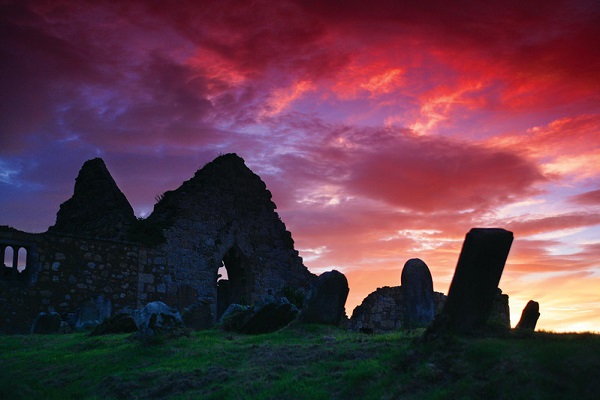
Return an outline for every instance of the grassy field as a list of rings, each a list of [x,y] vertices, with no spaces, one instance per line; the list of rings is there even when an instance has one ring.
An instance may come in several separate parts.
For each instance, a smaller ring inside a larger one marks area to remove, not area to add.
[[[89,337],[84,334],[56,335],[0,336],[0,399],[155,399],[162,398],[187,399],[460,399],[600,399],[600,335],[538,333],[528,338],[450,338],[440,342],[424,343],[418,340],[420,332],[367,335],[352,333],[331,327],[294,325],[276,333],[253,336],[236,335],[215,330],[194,333],[190,336],[144,343],[130,339],[128,335]]]

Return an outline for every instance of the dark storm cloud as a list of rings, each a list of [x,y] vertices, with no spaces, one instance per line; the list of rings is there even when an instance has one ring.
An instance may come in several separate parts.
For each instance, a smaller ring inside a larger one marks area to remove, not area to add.
[[[22,151],[28,142],[44,132],[47,138],[59,136],[55,114],[63,102],[67,101],[75,90],[78,82],[97,79],[97,73],[77,48],[67,41],[48,33],[45,29],[46,21],[21,3],[2,6],[0,14],[0,76],[0,127],[2,131],[0,153],[4,155]]]

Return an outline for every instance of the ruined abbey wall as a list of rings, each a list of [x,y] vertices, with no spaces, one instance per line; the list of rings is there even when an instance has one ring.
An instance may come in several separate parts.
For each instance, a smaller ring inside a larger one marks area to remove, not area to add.
[[[276,295],[288,287],[307,289],[314,277],[306,268],[294,247],[292,236],[275,211],[276,207],[264,182],[243,164],[243,160],[234,154],[219,157],[205,166],[176,190],[165,193],[148,219],[148,224],[161,227],[165,241],[158,248],[166,252],[169,263],[174,269],[175,281],[179,284],[193,283],[192,288],[198,292],[198,298],[211,304],[212,311],[216,316],[219,300],[215,284],[219,268],[224,265],[228,274],[228,300],[235,303],[252,304],[268,294]]]
[[[214,321],[218,311],[231,302],[252,304],[268,294],[279,295],[288,288],[307,291],[316,277],[307,270],[295,249],[291,235],[275,211],[276,207],[264,182],[245,165],[243,160],[233,153],[219,157],[201,169],[180,187],[164,194],[149,217],[144,221],[136,220],[131,207],[99,158],[85,163],[76,180],[73,196],[60,206],[56,224],[45,233],[31,234],[0,225],[0,257],[9,247],[18,256],[21,247],[27,251],[26,269],[20,273],[16,261],[3,268],[0,277],[0,332],[27,332],[40,312],[58,312],[63,320],[73,323],[83,303],[100,299],[109,305],[113,314],[123,309],[140,308],[150,301],[159,300],[181,310],[197,300],[210,304]],[[222,266],[226,268],[229,279],[218,288],[219,270]]]
[[[27,332],[36,316],[41,312],[57,311],[65,320],[76,321],[78,308],[85,302],[101,297],[110,302],[114,313],[126,308],[137,308],[149,301],[158,300],[174,302],[177,296],[177,291],[173,284],[173,278],[164,253],[143,247],[137,244],[50,234],[30,234],[3,227],[0,230],[0,249],[21,247],[27,249],[27,262],[23,271],[19,273],[6,266],[0,279],[0,332]]]

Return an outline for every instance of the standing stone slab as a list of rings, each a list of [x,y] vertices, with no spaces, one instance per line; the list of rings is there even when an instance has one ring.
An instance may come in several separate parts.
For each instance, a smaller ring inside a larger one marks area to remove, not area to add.
[[[316,284],[309,293],[305,306],[300,316],[301,321],[307,323],[315,323],[333,325],[338,325],[345,311],[345,304],[349,291],[348,281],[343,274],[335,270],[323,273],[319,276]]]
[[[522,312],[522,314],[518,324],[517,323],[516,329],[523,332],[534,332],[538,319],[540,315],[539,310],[539,303],[535,301],[530,300],[525,307]]]
[[[402,271],[401,278],[401,286],[404,296],[404,305],[405,309],[403,326],[406,328],[425,327],[429,325],[434,317],[433,285],[431,273],[425,262],[417,258],[413,258],[406,262]]]
[[[466,236],[444,307],[442,312],[433,325],[429,333],[437,331],[450,331],[463,334],[475,332],[483,328],[490,314],[503,270],[513,239],[512,232],[497,228],[473,228]]]

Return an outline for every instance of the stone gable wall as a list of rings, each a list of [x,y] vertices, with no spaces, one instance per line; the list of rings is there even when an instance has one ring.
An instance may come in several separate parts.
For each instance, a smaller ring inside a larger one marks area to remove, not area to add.
[[[276,295],[287,287],[307,290],[316,277],[307,270],[294,246],[291,234],[280,219],[265,183],[245,165],[243,160],[232,153],[218,158],[198,171],[193,178],[183,183],[178,189],[165,193],[148,220],[157,225],[164,226],[163,233],[166,240],[159,248],[168,255],[168,263],[174,267],[174,278],[178,285],[189,284],[197,291],[199,298],[211,304],[213,315],[217,315],[218,301],[216,282],[219,268],[224,264],[228,271],[232,302],[252,304],[269,294]]]

